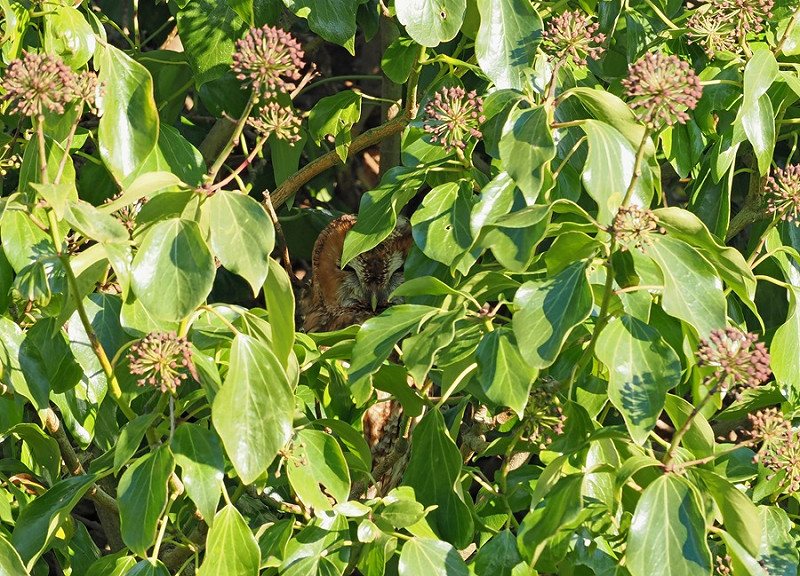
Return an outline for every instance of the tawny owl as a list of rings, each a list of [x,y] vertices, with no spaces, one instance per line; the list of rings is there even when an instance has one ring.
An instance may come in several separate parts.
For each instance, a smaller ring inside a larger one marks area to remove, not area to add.
[[[383,242],[371,250],[355,257],[342,268],[341,263],[345,234],[357,223],[354,216],[344,215],[330,223],[319,236],[313,249],[311,287],[303,303],[304,322],[303,327],[306,332],[332,331],[360,323],[384,310],[390,305],[389,296],[404,281],[402,268],[412,242],[411,228],[407,219],[400,217],[396,227]]]
[[[342,268],[341,263],[345,235],[356,223],[355,216],[345,215],[331,222],[320,234],[314,246],[312,261],[312,276],[310,289],[302,304],[304,316],[303,328],[307,332],[333,331],[361,323],[383,311],[393,303],[388,297],[403,281],[403,265],[412,243],[411,228],[407,219],[400,217],[395,228],[383,242],[371,250],[355,257]],[[381,491],[390,489],[399,480],[398,475],[404,467],[404,462],[398,462],[397,450],[393,449],[400,434],[402,407],[385,392],[377,391],[378,401],[365,412],[363,419],[364,434],[373,454],[373,471]],[[375,495],[371,489],[367,496]]]

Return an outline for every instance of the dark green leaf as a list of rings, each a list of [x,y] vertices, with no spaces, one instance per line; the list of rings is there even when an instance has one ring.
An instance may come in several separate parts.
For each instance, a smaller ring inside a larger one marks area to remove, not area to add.
[[[145,559],[138,562],[135,566],[125,573],[125,576],[170,576],[169,571],[160,560],[156,559],[155,560]]]
[[[314,106],[309,115],[309,132],[318,144],[325,136],[330,135],[335,138],[337,153],[343,162],[347,162],[348,150],[351,140],[350,131],[354,123],[358,121],[361,114],[361,94],[350,90],[337,93],[336,95],[323,98]]]
[[[257,541],[251,532],[245,520],[237,509],[233,505],[229,504],[218,512],[207,537],[205,559],[198,572],[198,576],[249,576],[258,574],[260,562],[260,552]]]
[[[473,537],[473,522],[469,507],[464,501],[458,481],[461,471],[462,460],[457,446],[448,434],[442,414],[437,410],[432,410],[425,415],[413,432],[411,444],[411,455],[403,479],[403,485],[413,488],[416,500],[425,506],[437,506],[427,517],[430,524],[441,538],[460,548],[465,547]],[[426,574],[431,572],[422,571],[417,574]]]
[[[411,39],[404,36],[400,36],[393,41],[386,49],[382,57],[381,66],[384,73],[391,81],[397,84],[402,84],[406,82],[415,63],[419,54],[419,46]]]
[[[407,368],[409,373],[418,385],[422,386],[425,378],[433,365],[437,353],[452,343],[455,336],[455,323],[465,316],[466,309],[463,305],[452,311],[443,312],[431,319],[419,333],[411,336],[404,340],[402,345],[403,355],[403,362]]]
[[[146,309],[158,318],[175,321],[183,319],[196,309],[205,300],[211,289],[216,270],[213,257],[201,234],[199,226],[194,221],[172,218],[155,224],[147,232],[133,261],[131,270],[133,290]]]
[[[25,564],[30,568],[44,551],[46,551],[59,529],[67,519],[73,508],[95,481],[96,475],[81,475],[71,477],[58,482],[43,494],[35,499],[20,512],[13,532],[11,536],[11,542]]]
[[[404,304],[390,307],[380,315],[366,321],[357,334],[352,356],[353,360],[348,373],[353,397],[357,405],[365,403],[371,393],[370,380],[372,375],[390,355],[396,343],[409,332],[416,332],[417,328],[426,318],[438,313],[438,309],[427,306]]]
[[[178,426],[170,444],[176,463],[181,469],[181,479],[188,495],[195,504],[205,520],[210,526],[213,521],[221,492],[224,473],[223,453],[218,436],[214,433],[195,423],[185,422]]]
[[[148,549],[155,540],[158,521],[167,504],[168,480],[174,469],[175,462],[168,447],[162,444],[139,459],[127,469],[120,479],[118,493],[122,539],[130,549],[140,556],[145,556]]]
[[[586,262],[576,262],[551,278],[528,281],[519,288],[514,299],[514,305],[518,309],[512,320],[514,332],[522,356],[534,368],[545,368],[553,363],[572,329],[588,318],[592,308],[592,298],[591,289],[586,276]]]
[[[476,352],[476,357],[478,365],[478,379],[487,398],[496,404],[510,407],[521,418],[528,402],[531,386],[538,374],[538,370],[529,366],[522,358],[512,331],[506,328],[500,328],[485,334]]]
[[[460,256],[470,248],[473,239],[469,227],[470,213],[472,206],[472,198],[471,183],[461,182],[446,183],[436,187],[426,194],[422,204],[414,213],[411,219],[413,237],[416,243],[426,256],[449,266],[453,265]]]
[[[548,121],[546,106],[539,106],[513,115],[507,120],[499,145],[500,156],[505,169],[522,191],[528,204],[534,204],[542,189],[543,171],[546,164],[555,157],[556,149]]]
[[[222,387],[216,395],[212,408],[212,420],[235,469],[245,484],[250,484],[264,472],[291,436],[294,398],[285,370],[272,352],[261,341],[239,333],[235,338],[231,350],[229,372]]]
[[[632,438],[638,444],[644,444],[663,410],[667,391],[679,384],[681,377],[681,366],[677,354],[661,337],[656,330],[636,318],[625,315],[607,325],[597,338],[596,355],[609,369],[609,399],[622,414]]]
[[[685,478],[672,474],[666,474],[659,477],[645,488],[638,502],[632,519],[627,543],[626,560],[631,576],[707,576],[712,571],[712,560],[706,539],[706,524],[701,504],[694,488]]]
[[[356,30],[356,18],[358,6],[364,0],[283,0],[284,4],[294,13],[307,19],[310,29],[326,40],[344,47],[352,54],[354,54],[354,37]]]
[[[513,569],[523,560],[517,548],[516,537],[507,529],[494,536],[480,548],[475,558],[475,571],[478,576],[513,576]]]
[[[759,506],[758,510],[763,529],[762,538],[758,560],[764,562],[764,568],[768,570],[771,576],[796,576],[798,567],[798,551],[793,534],[793,526],[786,512],[778,506]]]
[[[56,328],[54,318],[36,322],[28,331],[19,349],[19,363],[31,388],[39,390],[51,390],[58,393],[62,393],[76,385],[80,380],[84,370],[77,362],[68,344],[64,333]]]
[[[0,536],[0,573],[4,576],[20,576],[28,574],[18,552],[7,539],[5,536]]]
[[[146,432],[152,425],[158,416],[156,413],[141,414],[126,424],[120,432],[118,441],[115,445],[114,450],[114,463],[113,470],[116,475],[120,471],[135,454],[139,448]]]

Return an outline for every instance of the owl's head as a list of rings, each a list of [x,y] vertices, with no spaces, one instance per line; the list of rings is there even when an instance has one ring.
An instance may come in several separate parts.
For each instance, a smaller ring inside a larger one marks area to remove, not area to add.
[[[356,217],[347,215],[341,217],[330,224],[320,236],[315,247],[312,265],[313,281],[316,285],[324,305],[330,308],[358,308],[378,311],[390,305],[389,296],[403,281],[403,266],[412,242],[411,227],[407,219],[403,217],[398,217],[397,225],[387,238],[374,248],[355,257],[342,268],[340,265],[345,235],[355,225]]]

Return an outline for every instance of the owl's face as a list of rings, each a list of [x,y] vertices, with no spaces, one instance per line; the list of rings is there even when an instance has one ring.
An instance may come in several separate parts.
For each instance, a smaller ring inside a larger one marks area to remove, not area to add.
[[[312,275],[315,302],[334,314],[338,311],[355,310],[378,312],[393,303],[389,299],[390,294],[403,282],[402,268],[412,242],[411,228],[407,219],[399,217],[396,227],[383,242],[371,250],[355,257],[342,268],[341,259],[345,235],[354,226],[356,219],[351,216],[343,216],[330,224],[320,236],[315,246]]]

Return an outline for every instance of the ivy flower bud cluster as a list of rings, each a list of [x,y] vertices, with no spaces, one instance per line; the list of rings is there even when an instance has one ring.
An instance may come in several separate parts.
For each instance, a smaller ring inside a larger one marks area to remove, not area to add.
[[[465,150],[469,137],[482,138],[480,126],[485,120],[483,113],[483,101],[474,90],[468,93],[461,87],[451,87],[438,90],[424,108],[423,125],[424,131],[430,135],[431,142],[441,144],[448,153],[454,149]]]
[[[575,9],[575,12],[567,11],[551,19],[546,29],[542,34],[542,46],[548,54],[550,60],[563,63],[571,59],[576,66],[586,66],[588,57],[597,61],[605,50],[602,45],[605,40],[605,35],[598,32],[599,26],[598,22],[593,23],[589,17]]]
[[[800,226],[800,164],[794,164],[782,168],[778,168],[767,178],[766,191],[768,206],[766,210],[786,222],[793,222],[795,226]]]
[[[232,69],[237,75],[237,79],[252,87],[267,99],[274,96],[279,92],[287,93],[295,88],[294,82],[301,78],[300,70],[304,67],[303,61],[304,53],[300,45],[292,35],[276,27],[266,26],[260,28],[251,28],[245,36],[236,42],[236,51],[233,55]]]
[[[139,387],[148,384],[158,388],[163,392],[175,393],[179,385],[191,375],[194,379],[199,380],[192,359],[192,352],[186,337],[178,337],[175,333],[151,332],[137,343],[132,345],[127,356],[130,374],[141,377],[137,380]]]
[[[748,415],[752,425],[752,439],[761,445],[754,459],[775,474],[782,474],[778,483],[786,493],[795,493],[800,492],[800,431],[794,429],[790,421],[785,418],[776,408],[772,408]]]
[[[754,388],[767,381],[771,374],[770,364],[770,357],[764,344],[757,342],[758,338],[755,334],[743,332],[733,327],[723,329],[711,330],[709,340],[701,339],[697,353],[698,361],[698,366],[708,366],[716,368],[712,376],[706,380],[708,384],[714,381],[724,390],[732,390],[735,394],[738,389],[746,387]]]
[[[94,112],[95,98],[98,89],[97,76],[92,72],[86,71],[78,75],[59,58],[52,55],[27,52],[21,58],[11,61],[0,82],[1,95],[0,100],[10,103],[9,113],[32,117],[39,117],[47,111],[62,115],[67,105],[76,101],[88,103]]]
[[[774,5],[774,0],[715,0],[707,4],[700,6],[687,21],[689,42],[701,45],[709,58],[714,58],[716,52],[722,50],[738,53],[742,51],[741,45],[750,33],[756,34],[764,31],[764,22],[773,18],[772,9]]]
[[[271,101],[267,105],[260,107],[258,117],[254,117],[248,118],[247,123],[260,133],[267,135],[271,134],[280,140],[284,140],[292,144],[300,139],[300,132],[301,119],[297,116],[292,108],[281,106],[277,101]]]
[[[642,210],[638,206],[634,205],[629,207],[620,207],[615,218],[612,228],[614,237],[623,252],[627,250],[632,246],[646,253],[645,246],[653,244],[654,240],[653,235],[666,233],[663,227],[658,226],[658,217],[649,209]]]
[[[651,129],[658,129],[662,122],[670,126],[676,123],[684,124],[690,119],[686,109],[693,110],[702,94],[702,87],[698,78],[687,62],[681,60],[675,55],[667,55],[657,52],[646,54],[630,67],[628,77],[622,80],[622,84],[626,90],[626,95],[631,99],[630,104],[637,113],[638,119]]]

